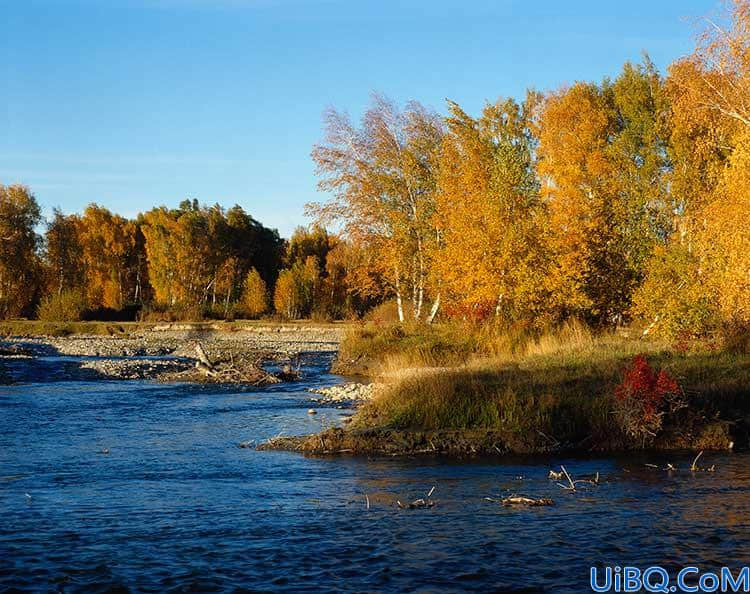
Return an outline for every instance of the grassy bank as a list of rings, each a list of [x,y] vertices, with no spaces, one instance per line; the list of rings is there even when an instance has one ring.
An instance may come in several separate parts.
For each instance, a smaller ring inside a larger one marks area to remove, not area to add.
[[[412,432],[431,432],[434,438],[442,432],[492,433],[494,448],[522,452],[550,449],[586,449],[603,450],[646,447],[718,449],[727,447],[730,441],[744,438],[744,419],[750,412],[750,355],[704,349],[676,350],[665,343],[644,340],[622,333],[595,334],[580,324],[572,323],[542,335],[461,326],[415,327],[363,327],[349,333],[342,345],[341,364],[366,365],[372,375],[386,383],[376,399],[360,409],[348,431],[352,436]],[[678,382],[680,407],[658,413],[659,427],[648,433],[630,435],[623,425],[615,395],[636,355],[644,355],[650,366]]]

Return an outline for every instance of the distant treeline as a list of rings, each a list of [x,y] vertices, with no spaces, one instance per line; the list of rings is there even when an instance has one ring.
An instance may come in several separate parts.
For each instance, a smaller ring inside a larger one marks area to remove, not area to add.
[[[129,220],[92,203],[81,215],[55,211],[41,236],[36,231],[43,222],[36,199],[27,187],[18,185],[0,186],[0,317],[38,317],[48,320],[110,319],[183,319],[257,317],[276,312],[288,318],[315,316],[337,318],[359,315],[372,301],[349,292],[346,282],[346,244],[320,227],[299,228],[287,242],[276,231],[265,227],[239,207],[202,206],[195,200],[182,202],[177,209],[156,208]]]

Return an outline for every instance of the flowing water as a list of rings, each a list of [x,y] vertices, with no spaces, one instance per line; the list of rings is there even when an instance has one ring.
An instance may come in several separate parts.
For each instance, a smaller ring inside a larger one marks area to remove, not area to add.
[[[666,472],[645,463],[689,465],[692,455],[586,458],[506,458],[458,461],[439,458],[307,458],[293,453],[256,451],[237,444],[283,434],[309,433],[339,421],[346,410],[321,408],[311,416],[308,388],[341,381],[325,372],[329,361],[319,357],[309,359],[302,382],[256,389],[109,381],[74,382],[54,373],[61,362],[46,358],[32,363],[36,381],[0,387],[0,589],[79,591],[463,591],[586,592],[590,565],[661,565],[671,571],[690,563],[708,571],[724,565],[737,568],[750,562],[750,455],[706,455],[702,465],[717,464],[715,473]],[[568,494],[546,477],[550,468],[562,464],[575,476],[599,471],[603,483]],[[484,500],[514,493],[556,499],[553,507],[510,509]],[[401,510],[395,504],[422,497],[434,486],[434,508]]]

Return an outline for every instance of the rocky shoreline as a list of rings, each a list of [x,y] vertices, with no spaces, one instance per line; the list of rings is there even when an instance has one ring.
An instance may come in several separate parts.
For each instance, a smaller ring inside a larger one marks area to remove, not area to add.
[[[177,381],[207,383],[249,383],[257,385],[276,382],[285,373],[269,374],[262,366],[272,363],[292,365],[302,353],[334,353],[338,348],[343,330],[332,327],[261,327],[230,332],[200,329],[185,325],[168,326],[122,336],[79,335],[63,337],[8,337],[0,342],[0,383],[11,383],[15,381],[34,381],[33,360],[56,358],[72,379],[145,379],[163,382]],[[199,363],[196,350],[197,344],[222,373],[206,373]],[[280,379],[291,379],[289,373]]]
[[[356,404],[371,400],[381,386],[380,384],[348,383],[324,388],[312,388],[307,391],[322,396],[317,398],[312,398],[313,401],[325,404]]]

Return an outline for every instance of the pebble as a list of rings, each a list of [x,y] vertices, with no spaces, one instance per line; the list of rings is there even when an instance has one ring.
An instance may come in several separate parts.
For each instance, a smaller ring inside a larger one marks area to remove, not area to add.
[[[379,384],[346,383],[346,384],[323,388],[310,389],[309,391],[313,393],[321,394],[324,398],[319,399],[320,402],[350,402],[371,400]]]

